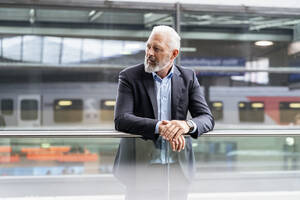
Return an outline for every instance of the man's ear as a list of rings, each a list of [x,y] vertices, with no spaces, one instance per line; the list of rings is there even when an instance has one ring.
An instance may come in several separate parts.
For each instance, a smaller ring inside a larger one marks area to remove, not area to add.
[[[179,51],[180,50],[176,49],[172,51],[172,55],[171,58],[173,60],[178,56],[179,52]]]

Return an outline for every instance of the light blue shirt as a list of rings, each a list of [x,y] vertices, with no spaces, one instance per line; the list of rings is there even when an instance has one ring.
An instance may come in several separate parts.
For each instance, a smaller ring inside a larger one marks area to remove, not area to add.
[[[162,120],[171,120],[171,82],[174,70],[174,64],[172,68],[167,77],[162,79],[154,72],[152,72],[155,84],[158,112],[158,118],[159,122],[156,125],[155,130],[155,134],[159,134],[159,124],[160,124]],[[195,133],[197,128],[197,125],[192,121],[194,128],[192,132],[190,133]]]
[[[171,98],[172,78],[174,71],[174,64],[171,70],[167,76],[162,79],[156,73],[152,73],[155,84],[156,98],[157,98],[158,118],[159,122],[156,124],[155,133],[155,134],[159,134],[159,124],[160,124],[162,120],[171,120]],[[157,142],[161,141],[160,160],[155,160],[151,162],[154,163],[159,163],[166,164],[168,160],[167,159],[168,155],[167,154],[167,146],[168,144],[166,140],[161,138],[161,136],[160,136]],[[195,123],[193,122],[194,126],[194,130],[191,132],[193,133],[195,132],[197,128]],[[169,162],[172,162],[172,158],[171,161],[169,158]]]

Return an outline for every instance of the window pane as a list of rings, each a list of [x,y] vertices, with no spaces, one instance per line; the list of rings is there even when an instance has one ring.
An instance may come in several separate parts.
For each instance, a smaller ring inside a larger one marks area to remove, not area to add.
[[[0,38],[0,55],[2,58],[3,54],[3,38]]]
[[[299,121],[297,120],[300,120],[300,102],[280,102],[279,106],[280,108],[280,122],[286,124],[286,123],[290,124],[291,123],[295,125],[300,125]]]
[[[101,46],[102,44],[102,40],[90,39],[84,39],[83,44],[83,61],[92,61],[100,58],[102,54],[102,50]]]
[[[58,64],[60,59],[60,47],[62,39],[59,37],[45,37],[44,40],[43,53],[43,57],[42,62],[45,63],[49,63]]]
[[[7,38],[3,38],[3,57],[7,59],[14,60],[20,60],[21,58],[21,37],[19,36],[15,37]]]
[[[262,102],[239,102],[238,106],[239,108],[239,116],[240,122],[264,122],[264,103]]]
[[[209,105],[210,108],[215,120],[222,120],[223,118],[223,103],[219,101],[213,101],[215,102],[210,102]]]
[[[82,100],[78,99],[56,99],[54,102],[54,121],[57,123],[64,123],[81,122],[83,118],[83,104]]]
[[[42,41],[41,37],[35,36],[24,36],[23,41],[24,39],[23,56],[23,61],[28,62],[40,62],[41,58],[41,49],[42,49],[41,45],[41,41]]]
[[[62,63],[79,63],[80,61],[81,44],[82,40],[81,39],[65,38],[64,37],[63,44],[63,50],[62,59]]]
[[[13,113],[13,100],[11,99],[2,99],[1,102],[1,110],[2,114],[7,115],[12,115]]]
[[[101,108],[100,113],[100,120],[103,121],[112,122],[114,117],[114,111],[115,103],[116,103],[115,99],[107,99],[105,100],[101,100],[100,107]]]
[[[27,120],[36,120],[38,117],[38,101],[36,100],[22,100],[21,103],[21,119],[26,121]]]

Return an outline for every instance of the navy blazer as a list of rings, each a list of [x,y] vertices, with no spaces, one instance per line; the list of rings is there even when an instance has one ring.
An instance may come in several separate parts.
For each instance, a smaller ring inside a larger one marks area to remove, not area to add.
[[[144,64],[139,65],[127,68],[120,72],[119,77],[119,82],[117,99],[116,103],[114,119],[115,123],[115,129],[123,132],[141,135],[146,139],[156,139],[157,134],[154,134],[156,125],[158,121],[158,117],[157,100],[155,90],[155,84],[151,73],[146,73],[144,69]],[[197,132],[190,135],[195,138],[196,138],[202,134],[212,130],[214,126],[214,120],[203,95],[200,89],[200,86],[195,74],[191,69],[175,66],[172,79],[171,104],[171,120],[186,120],[188,111],[190,111],[193,121],[197,126]]]
[[[149,162],[153,157],[153,150],[156,148],[152,140],[155,141],[159,134],[155,134],[155,127],[158,121],[157,100],[155,90],[155,84],[151,73],[146,73],[144,69],[144,64],[139,65],[127,68],[120,72],[119,77],[119,85],[114,117],[116,130],[133,134],[141,135],[145,141],[138,138],[122,138],[119,147],[115,160],[113,169],[116,177],[127,185],[131,185],[133,180],[142,179],[144,173],[149,173]],[[188,111],[191,113],[192,119],[197,125],[197,132],[190,135],[195,139],[202,134],[213,129],[214,125],[214,120],[201,91],[200,86],[195,74],[191,69],[175,66],[172,78],[171,105],[171,118],[178,120],[186,120]],[[178,162],[186,178],[190,181],[193,179],[195,171],[195,160],[190,137],[187,137],[184,151],[177,152]]]

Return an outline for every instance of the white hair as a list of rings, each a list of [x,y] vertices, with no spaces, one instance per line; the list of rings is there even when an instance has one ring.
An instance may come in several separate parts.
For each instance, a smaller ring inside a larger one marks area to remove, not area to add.
[[[160,26],[155,26],[152,31],[150,36],[154,34],[167,34],[169,42],[168,41],[168,45],[171,50],[176,50],[174,49],[180,50],[180,41],[181,39],[177,32],[171,27],[163,25],[158,25]]]

